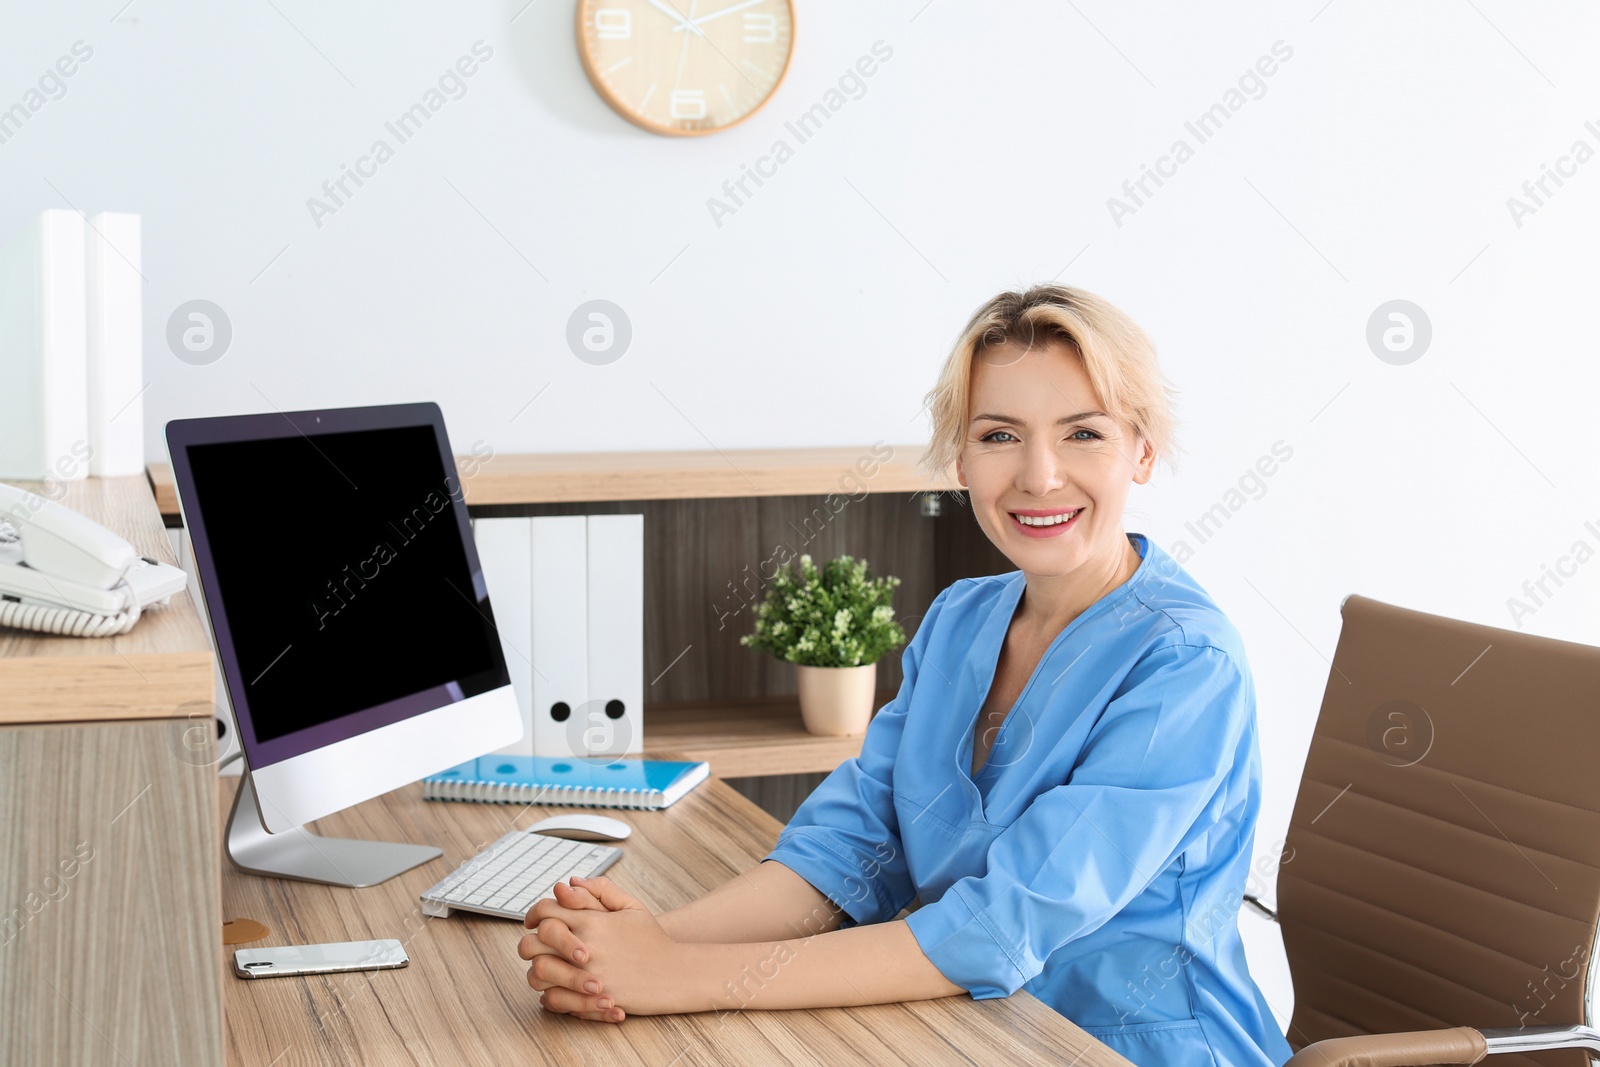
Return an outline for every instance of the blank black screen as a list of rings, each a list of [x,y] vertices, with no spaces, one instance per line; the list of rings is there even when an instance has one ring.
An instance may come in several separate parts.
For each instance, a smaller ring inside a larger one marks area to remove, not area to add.
[[[476,596],[450,492],[460,487],[451,470],[448,481],[434,429],[424,425],[189,446],[188,453],[197,502],[217,582],[207,595],[221,600],[255,737],[262,742],[455,681],[466,698],[504,683],[504,669],[486,601]]]

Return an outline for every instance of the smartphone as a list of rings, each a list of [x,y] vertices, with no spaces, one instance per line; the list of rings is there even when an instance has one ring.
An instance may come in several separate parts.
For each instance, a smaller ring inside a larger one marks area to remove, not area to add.
[[[242,978],[258,978],[398,968],[408,966],[409,959],[400,941],[393,939],[298,946],[287,946],[235,950],[235,973]]]

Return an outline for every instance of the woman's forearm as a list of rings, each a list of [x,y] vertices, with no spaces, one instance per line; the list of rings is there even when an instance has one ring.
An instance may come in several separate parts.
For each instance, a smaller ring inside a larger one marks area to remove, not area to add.
[[[663,929],[674,941],[743,944],[802,938],[837,929],[843,914],[834,903],[788,867],[774,860],[756,865],[694,901],[657,917]]]
[[[685,993],[680,1011],[768,1010],[859,1005],[930,999],[960,994],[966,991],[948,980],[925,955],[905,920],[892,921],[781,941],[745,944],[698,944],[678,946],[685,954]]]

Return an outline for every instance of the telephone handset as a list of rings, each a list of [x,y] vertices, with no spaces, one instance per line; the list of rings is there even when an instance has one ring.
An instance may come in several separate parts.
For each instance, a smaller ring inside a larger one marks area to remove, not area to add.
[[[155,602],[164,603],[186,586],[184,570],[141,556],[131,544],[81,514],[38,495],[0,483],[0,625],[71,636],[100,637],[124,633],[137,622],[144,608]]]

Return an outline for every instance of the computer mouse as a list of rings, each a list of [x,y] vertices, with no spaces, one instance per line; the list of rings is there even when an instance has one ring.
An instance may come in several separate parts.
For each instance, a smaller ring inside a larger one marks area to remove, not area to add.
[[[575,813],[546,818],[529,826],[527,831],[572,839],[597,841],[626,839],[633,832],[630,825],[617,819],[599,815]]]

